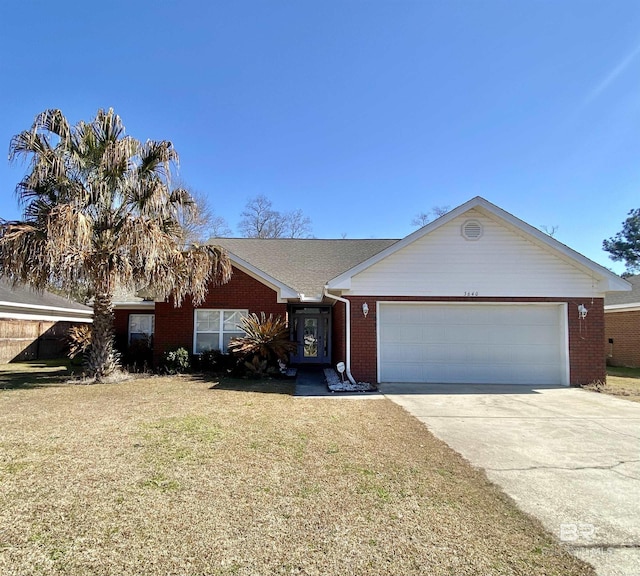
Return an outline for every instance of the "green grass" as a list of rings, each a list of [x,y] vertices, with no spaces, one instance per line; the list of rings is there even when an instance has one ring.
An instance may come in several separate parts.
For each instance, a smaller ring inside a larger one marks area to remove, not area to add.
[[[640,379],[640,368],[620,367],[615,367],[607,366],[607,375],[610,376],[621,377],[633,379]]]
[[[65,359],[56,359],[54,360],[42,360],[16,363],[0,364],[0,389],[17,389],[36,388],[48,386],[56,386],[66,382],[81,370],[78,366],[73,366],[69,360]]]
[[[50,366],[29,376],[17,369],[22,385],[0,391],[0,573],[4,576],[61,575],[183,576],[212,575],[461,575],[594,575],[593,569],[570,555],[534,520],[523,513],[481,473],[429,433],[425,426],[387,399],[363,400],[293,398],[291,382],[212,381],[202,376],[156,377],[102,385],[36,385]]]

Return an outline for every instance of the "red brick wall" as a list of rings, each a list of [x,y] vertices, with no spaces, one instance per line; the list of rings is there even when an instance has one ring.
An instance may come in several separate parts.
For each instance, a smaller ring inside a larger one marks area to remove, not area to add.
[[[231,309],[247,309],[251,312],[279,315],[286,318],[287,304],[277,302],[277,293],[273,290],[240,270],[234,268],[231,280],[223,286],[213,287],[209,290],[205,300],[198,308]],[[194,307],[191,300],[187,298],[180,307],[176,308],[172,301],[160,303],[156,303],[155,318],[154,361],[158,362],[164,352],[184,346],[191,353],[193,349]]]
[[[628,311],[626,312],[609,312],[604,315],[605,331],[604,337],[605,349],[605,354],[609,359],[610,364],[614,366],[619,366],[640,367],[640,311]],[[610,337],[614,340],[613,345],[609,344]]]
[[[132,313],[140,313],[140,311],[134,310],[115,309],[114,312],[114,319],[115,341],[116,348],[121,352],[125,351],[128,345],[128,329],[129,315]],[[146,311],[152,313],[152,310]]]
[[[568,314],[570,365],[570,385],[582,385],[597,381],[606,381],[606,363],[602,351],[602,342],[604,338],[604,299],[595,299],[593,305],[589,300],[576,303],[571,301],[568,306]],[[577,309],[578,304],[583,304],[589,309],[586,319],[580,321]]]
[[[591,301],[577,302],[554,298],[484,298],[445,297],[435,298],[403,297],[347,297],[351,302],[352,323],[351,344],[351,371],[355,378],[364,381],[377,382],[376,301],[424,301],[465,302],[568,302],[568,316],[570,380],[571,385],[585,384],[598,380],[604,380],[606,376],[605,360],[602,354],[602,343],[604,336],[604,307],[602,299],[595,299],[592,305]],[[583,302],[589,311],[586,320],[580,322],[576,306]],[[366,319],[362,312],[362,305],[366,301],[370,310]]]

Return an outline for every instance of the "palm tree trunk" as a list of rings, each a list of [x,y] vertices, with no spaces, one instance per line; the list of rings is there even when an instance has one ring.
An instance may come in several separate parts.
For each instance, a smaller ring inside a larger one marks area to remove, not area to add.
[[[113,296],[110,290],[96,290],[94,301],[94,313],[92,331],[92,339],[87,362],[89,373],[99,382],[117,370],[118,366],[118,359],[114,347],[113,310]]]

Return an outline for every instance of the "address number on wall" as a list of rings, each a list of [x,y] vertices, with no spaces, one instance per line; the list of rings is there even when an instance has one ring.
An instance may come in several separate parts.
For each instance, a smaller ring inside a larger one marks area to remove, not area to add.
[[[464,296],[478,296],[478,291],[465,291],[464,294]]]

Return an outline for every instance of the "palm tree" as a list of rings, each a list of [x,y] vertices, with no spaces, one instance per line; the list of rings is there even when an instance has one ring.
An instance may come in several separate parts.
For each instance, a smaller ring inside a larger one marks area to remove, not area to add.
[[[24,209],[23,221],[0,221],[0,274],[42,290],[51,282],[68,291],[85,284],[94,295],[94,318],[91,344],[87,360],[88,371],[99,381],[116,370],[119,364],[113,346],[113,293],[117,285],[132,289],[148,286],[157,298],[173,297],[178,306],[188,294],[196,304],[202,301],[209,286],[227,282],[231,274],[230,262],[221,248],[196,245],[188,249],[181,244],[180,216],[196,207],[187,190],[170,187],[171,167],[179,158],[169,141],[148,141],[144,143],[126,135],[121,119],[111,110],[99,110],[94,120],[71,126],[60,110],[48,110],[37,116],[31,129],[12,137],[8,159],[30,158],[29,170],[15,190]]]

